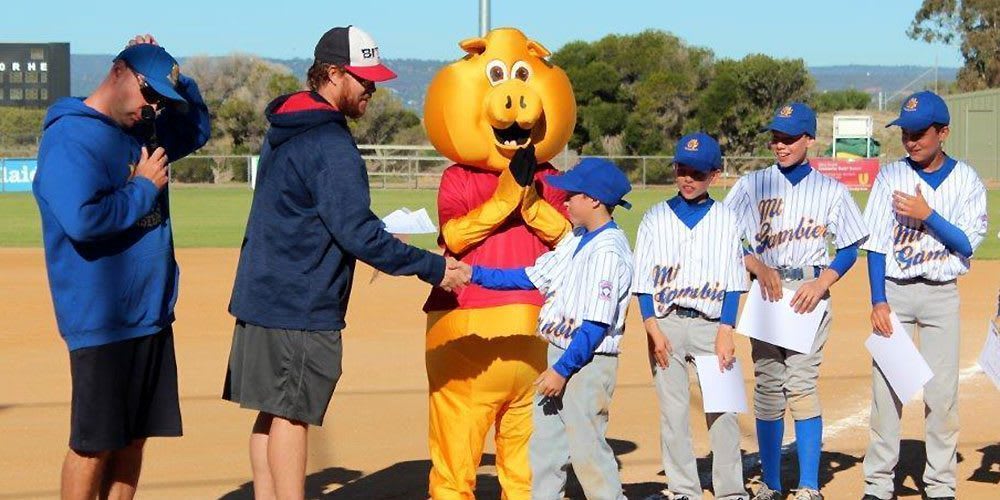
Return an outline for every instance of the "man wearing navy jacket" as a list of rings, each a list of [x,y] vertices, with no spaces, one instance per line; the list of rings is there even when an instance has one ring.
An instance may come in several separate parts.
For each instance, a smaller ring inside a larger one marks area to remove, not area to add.
[[[47,270],[59,330],[70,351],[72,394],[70,441],[62,472],[62,498],[133,497],[140,473],[145,438],[182,435],[172,330],[179,275],[174,253],[168,198],[166,165],[202,147],[210,135],[208,112],[195,81],[179,73],[177,62],[150,35],[138,36],[115,59],[106,78],[89,98],[63,98],[48,109],[44,124],[33,191],[40,210]]]
[[[321,425],[341,371],[341,337],[356,263],[359,259],[390,275],[414,275],[428,283],[451,289],[470,277],[442,256],[404,244],[385,231],[381,222],[371,211],[367,170],[345,120],[363,116],[376,84],[396,76],[380,62],[377,44],[368,34],[354,26],[333,28],[323,35],[315,48],[315,62],[307,73],[310,90],[279,97],[265,110],[270,124],[261,153],[255,191],[229,307],[236,320],[223,398],[258,412],[249,440],[255,497],[260,498],[303,498],[309,425]]]

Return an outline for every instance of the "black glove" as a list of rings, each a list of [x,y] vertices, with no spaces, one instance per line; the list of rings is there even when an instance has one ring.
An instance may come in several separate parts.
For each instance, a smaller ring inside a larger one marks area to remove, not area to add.
[[[529,144],[527,147],[518,149],[511,159],[509,166],[511,173],[518,184],[524,188],[533,184],[535,174],[537,170],[537,160],[535,156],[535,148],[533,144]]]

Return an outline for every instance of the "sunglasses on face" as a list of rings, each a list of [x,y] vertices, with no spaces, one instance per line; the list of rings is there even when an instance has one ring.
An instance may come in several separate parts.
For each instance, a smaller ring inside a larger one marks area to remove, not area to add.
[[[367,90],[374,91],[375,87],[375,82],[371,80],[365,79],[355,74],[350,71],[344,71],[353,77],[359,84]]]
[[[148,104],[156,106],[158,111],[163,108],[165,102],[165,98],[154,90],[146,81],[144,76],[134,70],[131,71],[135,76],[139,85],[141,94],[143,98]]]

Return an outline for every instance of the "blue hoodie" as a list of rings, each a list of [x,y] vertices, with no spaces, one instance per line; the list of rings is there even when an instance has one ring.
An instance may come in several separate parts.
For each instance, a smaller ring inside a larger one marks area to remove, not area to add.
[[[33,190],[40,211],[48,277],[59,330],[71,351],[153,334],[172,323],[178,287],[179,272],[174,257],[167,188],[159,193],[151,181],[141,177],[129,178],[140,155],[140,140],[78,98],[63,98],[49,108],[44,123]],[[166,110],[156,121],[159,140],[171,161],[186,156],[206,142],[210,134],[208,112],[194,81],[182,75],[177,89],[190,103],[188,112],[183,115]]]
[[[402,243],[384,230],[383,224],[371,211],[367,170],[343,116],[315,92],[301,92],[280,97],[268,105],[266,114],[271,125],[265,139],[259,163],[254,196],[243,242],[229,309],[237,319],[262,327],[302,330],[339,330],[344,328],[356,259],[360,259],[385,273],[395,275],[415,275],[425,282],[437,284],[443,279],[444,257]]]

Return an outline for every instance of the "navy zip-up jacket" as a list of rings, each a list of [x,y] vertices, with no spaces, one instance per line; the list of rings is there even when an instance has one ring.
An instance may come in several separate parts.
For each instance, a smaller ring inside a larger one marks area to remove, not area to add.
[[[229,309],[237,319],[262,327],[302,330],[340,330],[344,328],[356,260],[360,259],[385,273],[395,275],[415,275],[427,283],[439,284],[444,276],[445,262],[442,256],[404,244],[385,231],[381,220],[371,211],[367,171],[344,117],[316,92],[301,92],[280,97],[268,105],[266,113],[270,124],[260,157],[253,200],[241,252]]]
[[[63,98],[50,107],[45,118],[33,191],[40,211],[48,277],[59,330],[71,351],[154,334],[172,323],[178,291],[179,271],[175,262],[167,187],[159,192],[147,178],[130,176],[140,156],[140,140],[78,98]],[[181,74],[176,90],[190,103],[186,115],[167,109],[157,119],[158,139],[172,162],[203,146],[210,136],[209,114],[195,81]]]

